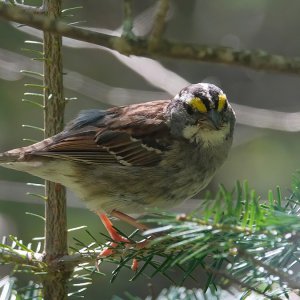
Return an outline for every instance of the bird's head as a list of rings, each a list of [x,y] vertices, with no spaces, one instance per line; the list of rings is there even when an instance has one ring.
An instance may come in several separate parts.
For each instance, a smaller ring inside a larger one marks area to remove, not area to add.
[[[233,110],[229,103],[227,98],[223,91],[215,85],[207,83],[199,83],[197,84],[193,84],[182,89],[173,99],[168,107],[169,123],[172,134],[178,137],[184,137],[192,142],[194,141],[212,144],[221,142],[228,137],[232,137],[235,120],[235,115]]]

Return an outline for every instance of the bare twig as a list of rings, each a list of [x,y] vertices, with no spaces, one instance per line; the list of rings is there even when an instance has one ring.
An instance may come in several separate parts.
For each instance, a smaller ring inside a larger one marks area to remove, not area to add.
[[[13,7],[0,1],[0,16],[8,20],[24,24],[42,30],[47,31],[71,38],[103,46],[120,52],[127,55],[136,55],[150,57],[163,57],[201,61],[234,65],[244,66],[252,69],[290,73],[293,74],[300,74],[300,57],[291,58],[279,55],[270,54],[261,50],[244,50],[238,51],[231,48],[209,46],[194,44],[174,42],[165,39],[161,41],[155,50],[149,51],[149,40],[145,39],[131,40],[129,41],[122,37],[118,37],[68,25],[64,22],[40,15],[35,15],[18,7]]]
[[[149,37],[149,50],[152,51],[159,46],[159,43],[162,39],[163,34],[165,27],[165,23],[169,7],[169,0],[160,0],[159,6],[156,14],[155,19],[151,33]]]

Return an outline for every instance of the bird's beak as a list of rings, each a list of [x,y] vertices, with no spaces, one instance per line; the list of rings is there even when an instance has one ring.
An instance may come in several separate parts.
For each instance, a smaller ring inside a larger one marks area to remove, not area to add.
[[[215,129],[219,130],[221,128],[222,120],[221,116],[219,112],[213,109],[211,109],[208,113],[208,120],[211,126]]]

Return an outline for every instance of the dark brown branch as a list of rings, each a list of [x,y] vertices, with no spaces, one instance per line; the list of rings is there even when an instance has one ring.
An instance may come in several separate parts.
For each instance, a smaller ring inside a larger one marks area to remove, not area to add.
[[[300,74],[300,57],[292,58],[279,55],[275,55],[269,54],[261,50],[244,50],[238,51],[231,48],[175,42],[167,40],[161,40],[158,47],[151,51],[149,49],[149,42],[147,39],[131,40],[127,40],[123,37],[115,37],[101,33],[68,25],[64,22],[40,15],[35,15],[29,12],[13,6],[0,2],[0,17],[46,31],[59,34],[59,35],[91,43],[115,50],[127,55],[136,55],[148,57],[164,57],[218,63],[243,66],[253,69],[260,70]]]
[[[46,198],[47,198],[45,210],[45,256],[44,260],[48,266],[48,274],[43,281],[43,292],[45,300],[56,299],[67,299],[67,282],[71,272],[62,265],[57,265],[54,267],[52,261],[68,253],[67,238],[66,190],[62,185],[46,181]],[[51,136],[61,131],[64,125],[64,114],[65,102],[63,90],[62,44],[62,37],[48,32],[44,32],[44,84],[45,88],[44,97],[44,108],[45,106],[44,121],[45,137]],[[61,10],[61,0],[45,0],[44,2],[47,8],[48,20],[57,18],[60,14]]]

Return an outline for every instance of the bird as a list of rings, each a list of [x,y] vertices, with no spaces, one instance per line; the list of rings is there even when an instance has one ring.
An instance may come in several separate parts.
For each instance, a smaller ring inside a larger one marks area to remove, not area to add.
[[[38,143],[4,152],[0,156],[0,166],[28,173],[63,185],[76,193],[85,203],[88,208],[98,214],[113,240],[127,242],[129,241],[116,231],[107,215],[112,215],[131,223],[143,231],[145,227],[127,214],[142,214],[146,208],[157,208],[166,209],[171,208],[194,196],[206,187],[227,157],[232,144],[235,122],[235,114],[224,92],[212,83],[196,83],[181,89],[173,99],[158,100],[110,108],[106,110],[96,109],[82,111],[75,119],[68,123],[63,131]],[[104,254],[109,255],[112,251],[108,250]]]

